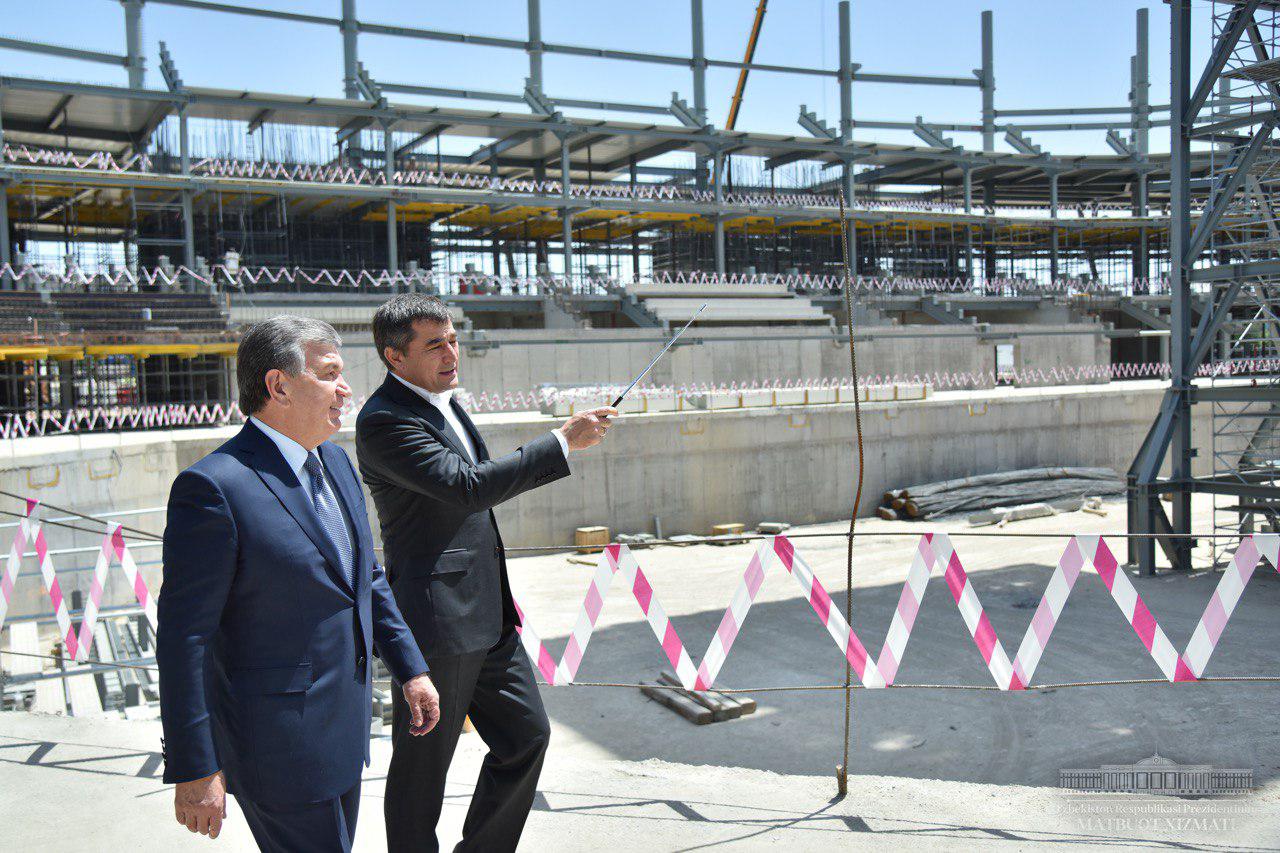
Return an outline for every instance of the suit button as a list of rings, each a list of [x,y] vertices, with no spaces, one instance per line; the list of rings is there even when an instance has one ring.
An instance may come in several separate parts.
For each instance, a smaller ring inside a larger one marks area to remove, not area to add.
[[[366,659],[364,655],[359,655],[356,660],[356,664],[358,668],[363,668],[366,663]]]
[[[501,555],[501,549],[499,546],[495,546],[494,549],[494,553],[495,557],[500,557]]]

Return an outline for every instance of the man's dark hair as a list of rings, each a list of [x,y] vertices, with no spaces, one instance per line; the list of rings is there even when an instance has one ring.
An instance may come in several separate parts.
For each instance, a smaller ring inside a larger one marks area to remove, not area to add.
[[[257,412],[271,399],[265,385],[265,376],[270,370],[277,369],[292,377],[302,373],[306,364],[306,346],[310,344],[324,344],[339,348],[341,340],[334,328],[326,322],[301,316],[281,315],[253,325],[242,337],[237,351],[237,381],[239,392],[239,408],[247,417]]]
[[[452,320],[448,306],[437,297],[411,293],[395,296],[377,309],[372,322],[372,332],[377,353],[389,370],[392,366],[385,356],[385,349],[389,347],[404,353],[415,336],[413,326],[416,321],[423,320],[443,324]]]

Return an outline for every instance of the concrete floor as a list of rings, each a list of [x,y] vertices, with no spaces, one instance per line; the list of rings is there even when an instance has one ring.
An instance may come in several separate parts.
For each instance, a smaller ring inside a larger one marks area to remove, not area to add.
[[[572,687],[543,689],[554,731],[547,769],[523,850],[674,850],[706,847],[816,849],[839,845],[937,848],[999,843],[1013,849],[1089,845],[1251,850],[1280,849],[1280,723],[1275,714],[1278,685],[1233,683],[1092,687],[1018,693],[901,689],[854,692],[851,796],[835,803],[832,771],[842,751],[842,692],[756,692],[757,714],[708,726],[696,727],[629,689]],[[0,843],[45,850],[84,849],[84,828],[93,828],[93,849],[209,849],[171,821],[170,795],[158,780],[158,723],[68,719],[16,714],[0,716],[0,790],[24,795],[0,797]],[[790,577],[777,568],[767,578],[717,683],[736,688],[829,684],[843,679],[842,657]],[[1137,762],[1155,753],[1181,763],[1252,769],[1260,789],[1234,814],[1219,800],[1163,800],[1177,815],[1114,814],[1057,790],[1058,770]],[[1077,582],[1033,682],[1159,677],[1158,670],[1097,577],[1087,570]],[[753,545],[639,550],[636,557],[697,661],[739,581]],[[1013,655],[1066,539],[957,539],[956,548],[1009,655]],[[992,684],[940,575],[931,580],[898,677],[898,683]],[[854,565],[854,626],[869,649],[878,654],[917,540],[889,534],[918,526],[862,520]],[[1263,566],[1246,589],[1206,674],[1278,675],[1280,576]],[[651,679],[666,663],[634,600],[620,586],[608,600],[578,675],[580,682]],[[512,584],[529,620],[557,654],[575,618],[593,568],[557,555],[512,560]],[[1177,649],[1183,648],[1219,576],[1203,574],[1132,579]],[[441,835],[447,848],[457,836],[484,745],[471,734],[463,739]],[[381,786],[390,744],[379,739],[366,780],[358,848],[381,850]],[[840,606],[844,600],[844,544],[835,539],[798,539],[796,545]],[[1079,513],[1012,524],[1007,532],[1102,533],[1124,529],[1123,505],[1113,502],[1107,519]],[[236,850],[248,843],[241,821],[234,820],[218,847]],[[1207,529],[1207,505],[1198,505],[1197,529]],[[966,530],[964,523],[949,522],[931,529]],[[792,532],[838,531],[838,524]]]

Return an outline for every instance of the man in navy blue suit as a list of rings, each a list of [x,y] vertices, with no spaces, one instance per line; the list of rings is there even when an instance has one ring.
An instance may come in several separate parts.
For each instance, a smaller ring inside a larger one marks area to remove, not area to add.
[[[190,830],[216,837],[225,814],[225,793],[235,794],[257,843],[264,850],[350,851],[355,830],[362,768],[367,763],[371,698],[371,654],[378,653],[402,688],[415,735],[427,734],[439,719],[439,700],[422,653],[402,618],[374,553],[363,492],[347,455],[327,439],[339,429],[341,409],[352,393],[342,376],[340,340],[329,324],[297,317],[277,317],[253,327],[241,340],[238,355],[239,406],[250,420],[236,436],[180,474],[172,485],[163,548],[164,578],[158,601],[157,661],[160,671],[166,783],[175,783],[175,817]]]

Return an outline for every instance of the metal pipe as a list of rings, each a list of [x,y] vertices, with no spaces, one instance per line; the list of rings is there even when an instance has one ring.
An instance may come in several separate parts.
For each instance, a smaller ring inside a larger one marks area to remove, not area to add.
[[[142,30],[142,10],[143,0],[121,0],[124,12],[126,36],[126,56],[125,60],[127,71],[129,88],[140,89],[145,86],[145,62],[143,53]]]
[[[529,79],[531,87],[537,92],[541,94],[543,83],[543,50],[540,7],[540,0],[527,0],[528,42]]]
[[[360,94],[357,79],[358,55],[358,38],[359,30],[356,9],[356,0],[342,0],[342,18],[340,24],[343,42],[344,94],[349,99],[360,99]]]
[[[702,0],[690,0],[692,41],[692,66],[694,110],[700,121],[705,124],[707,120],[706,97],[706,75],[707,61],[705,56],[703,4]]]
[[[387,256],[388,272],[395,273],[398,269],[397,218],[397,204],[393,197],[387,201]],[[392,187],[395,170],[395,147],[392,127],[389,123],[384,129],[384,173],[388,188]]]
[[[981,14],[981,89],[982,111],[981,115],[983,146],[983,150],[987,152],[994,151],[995,139],[995,116],[994,95],[995,89],[993,51],[993,12],[984,10]]]
[[[849,0],[840,0],[838,7],[839,66],[838,73],[840,100],[840,141],[847,144],[851,139],[853,127],[852,100],[852,74],[850,5]],[[850,197],[847,202],[853,203]]]

